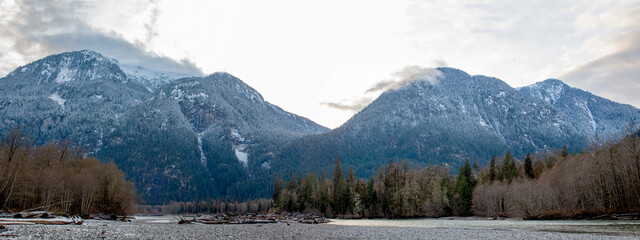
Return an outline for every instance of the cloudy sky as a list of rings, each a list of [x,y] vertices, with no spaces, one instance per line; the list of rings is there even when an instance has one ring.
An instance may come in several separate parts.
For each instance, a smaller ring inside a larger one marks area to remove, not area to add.
[[[504,1],[348,0],[305,1],[301,0],[248,1],[244,0],[224,1],[196,0],[172,1],[151,0],[147,1],[118,0],[110,1],[64,1],[0,0],[0,75],[4,76],[15,68],[51,54],[71,50],[92,49],[126,63],[139,64],[150,68],[195,74],[208,74],[218,71],[226,71],[240,78],[261,93],[265,99],[289,111],[309,118],[330,128],[336,128],[385,89],[392,88],[408,76],[433,73],[421,70],[439,66],[456,67],[469,73],[498,77],[516,88],[549,78],[559,78],[571,85],[617,101],[640,107],[640,0],[576,0]]]

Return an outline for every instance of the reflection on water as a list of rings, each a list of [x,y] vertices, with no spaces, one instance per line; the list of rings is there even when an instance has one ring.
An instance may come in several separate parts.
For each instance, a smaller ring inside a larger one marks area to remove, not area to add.
[[[640,221],[633,221],[619,220],[615,221],[609,220],[566,220],[544,221],[512,220],[485,220],[458,218],[440,218],[436,219],[403,219],[399,220],[381,219],[364,219],[350,220],[336,219],[328,224],[351,226],[372,226],[395,227],[445,228],[487,229],[514,230],[550,231],[559,232],[594,233],[621,234],[631,234],[640,236]]]

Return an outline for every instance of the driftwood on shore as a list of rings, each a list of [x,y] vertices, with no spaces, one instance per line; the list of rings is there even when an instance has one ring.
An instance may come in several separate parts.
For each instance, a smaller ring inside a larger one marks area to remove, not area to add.
[[[79,225],[83,224],[83,220],[78,217],[70,217],[72,218],[55,216],[55,215],[49,212],[43,211],[33,211],[29,212],[25,211],[25,212],[12,213],[8,213],[0,214],[0,226],[9,225],[33,225],[37,224],[50,225],[65,225],[72,224]]]
[[[48,225],[68,225],[72,224],[79,225],[83,224],[83,220],[75,218],[65,219],[67,218],[40,219],[42,218],[19,219],[13,218],[2,218],[0,221],[0,225],[33,225],[37,224]]]
[[[33,212],[23,212],[17,213],[12,217],[15,218],[52,218],[51,214],[47,212],[43,211],[35,211]]]
[[[136,219],[134,217],[128,216],[110,215],[101,214],[98,214],[94,215],[88,215],[82,218],[88,219],[103,220],[118,221],[127,222],[131,222],[132,219]]]
[[[311,224],[328,223],[329,221],[322,216],[310,214],[291,213],[287,214],[256,214],[234,215],[223,214],[207,216],[193,217],[190,219],[183,217],[178,218],[180,224],[194,223],[207,224],[253,224],[284,223],[300,223]]]

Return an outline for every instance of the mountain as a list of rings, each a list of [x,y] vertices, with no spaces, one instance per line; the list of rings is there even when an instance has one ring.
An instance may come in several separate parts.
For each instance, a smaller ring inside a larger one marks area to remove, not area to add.
[[[273,158],[281,146],[302,136],[323,133],[329,130],[309,120],[287,112],[265,101],[260,94],[237,78],[227,73],[215,73],[203,78],[182,78],[159,88],[149,100],[138,106],[123,118],[123,125],[111,135],[111,141],[99,155],[105,158],[113,158],[117,164],[131,173],[134,181],[145,187],[140,192],[162,202],[173,200],[186,200],[211,196],[223,196],[230,195],[240,197],[268,195],[272,178],[270,167]],[[141,158],[145,159],[155,157],[154,161],[139,162]]]
[[[222,72],[204,76],[194,76],[156,71],[139,66],[126,65],[92,51],[84,50],[52,55],[18,68],[0,80],[0,136],[6,135],[12,127],[20,127],[37,144],[68,139],[104,161],[113,160],[135,184],[142,199],[151,204],[229,196],[237,198],[270,196],[273,177],[313,171],[327,173],[331,171],[335,157],[341,155],[345,167],[354,168],[359,176],[370,176],[390,160],[406,160],[415,165],[438,164],[450,165],[455,170],[466,158],[484,163],[493,155],[502,155],[506,149],[520,157],[527,153],[566,147],[577,152],[594,141],[615,139],[631,127],[639,127],[640,110],[631,106],[613,102],[567,85],[559,80],[551,79],[521,88],[513,88],[499,79],[483,76],[472,76],[454,68],[438,68],[440,75],[435,82],[419,79],[385,92],[340,127],[331,131],[305,118],[287,112],[268,102],[255,90],[234,76]]]
[[[0,134],[4,135],[14,126],[22,127],[27,134],[32,137],[36,144],[42,144],[48,141],[68,138],[73,139],[75,143],[88,149],[94,150],[102,145],[103,136],[111,131],[117,126],[118,118],[124,115],[127,110],[152,96],[144,86],[137,82],[129,81],[126,74],[120,69],[116,61],[104,57],[97,53],[89,51],[78,51],[49,56],[45,58],[18,68],[0,80],[3,87],[0,91]]]
[[[333,159],[340,154],[346,166],[354,168],[360,177],[375,174],[377,168],[390,160],[409,160],[409,164],[446,164],[455,168],[467,159],[471,161],[478,160],[482,164],[486,163],[492,155],[502,155],[507,149],[517,156],[548,149],[559,149],[566,145],[572,150],[580,150],[596,139],[616,138],[629,123],[636,127],[640,122],[640,110],[631,106],[613,102],[584,91],[570,87],[558,80],[548,80],[526,87],[515,89],[499,79],[483,76],[471,76],[461,70],[450,68],[437,68],[443,75],[435,82],[417,80],[398,89],[387,91],[340,127],[328,133],[306,137],[290,144],[282,150],[274,167],[283,170],[282,175],[314,169],[329,172]]]
[[[157,72],[141,67],[125,65],[92,51],[83,50],[52,55],[18,68],[0,80],[3,87],[0,91],[0,135],[6,135],[11,128],[18,126],[38,144],[68,139],[104,160],[113,160],[134,181],[139,192],[148,203],[161,203],[173,200],[189,200],[258,193],[266,195],[270,188],[263,188],[272,178],[270,167],[271,161],[281,146],[300,137],[311,134],[324,133],[327,129],[307,119],[287,112],[265,101],[260,94],[237,78],[227,73],[216,73],[205,77]]]
[[[588,92],[575,88],[571,87],[557,79],[550,79],[517,89],[529,96],[543,100],[554,107],[561,116],[562,121],[570,130],[581,134],[583,138],[592,139],[598,141],[610,141],[621,133],[633,129],[628,129],[630,123],[636,123],[640,122],[638,115],[638,109],[629,105],[617,103],[594,95]]]

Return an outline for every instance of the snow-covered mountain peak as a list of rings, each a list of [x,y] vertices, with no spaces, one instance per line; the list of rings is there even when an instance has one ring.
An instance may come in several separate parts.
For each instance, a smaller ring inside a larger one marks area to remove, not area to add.
[[[96,52],[88,50],[81,50],[79,51],[67,52],[49,56],[20,67],[15,70],[8,75],[6,79],[20,79],[16,84],[21,85],[58,84],[74,81],[88,81],[96,79],[109,79],[121,81],[126,81],[126,75],[119,69],[117,61],[106,57]]]
[[[156,71],[142,66],[126,64],[120,64],[119,66],[126,75],[127,75],[128,79],[139,82],[147,87],[149,91],[152,91],[163,85],[173,81],[177,79],[188,77],[197,77],[192,75],[181,73],[158,71]]]
[[[108,61],[116,63],[118,63],[118,61],[116,59],[108,58],[99,53],[98,52],[86,49],[83,49],[83,50],[68,52],[66,53],[70,54],[82,55],[86,58],[93,58],[97,59],[101,61]],[[64,54],[66,54],[65,53],[61,53]]]
[[[229,77],[233,78],[237,78],[231,74],[230,74],[226,72],[215,72],[211,74],[207,77],[222,78]]]
[[[262,178],[270,178],[270,164],[275,162],[275,154],[282,146],[303,136],[327,132],[327,129],[307,119],[285,111],[263,100],[259,93],[239,79],[227,73],[216,73],[206,77],[201,76],[185,77],[179,74],[156,71],[151,67],[126,65],[90,50],[82,50],[52,55],[19,68],[10,75],[0,79],[0,135],[5,134],[14,126],[22,127],[26,133],[34,137],[37,144],[60,139],[72,139],[74,143],[89,150],[101,159],[112,159],[129,175],[149,201],[160,203],[166,199],[185,200],[187,196],[209,194],[213,197],[218,197],[246,185],[245,181],[254,178],[258,182],[268,182]]]
[[[456,68],[448,67],[438,67],[437,70],[445,74],[454,75],[459,75],[469,77],[470,75],[464,71]]]
[[[557,86],[559,85],[568,86],[567,84],[560,80],[558,79],[550,78],[540,82],[538,82],[538,84],[547,85],[552,85]]]
[[[548,79],[543,81],[535,83],[531,85],[520,88],[517,90],[523,91],[527,93],[531,96],[541,99],[551,104],[555,104],[563,95],[566,91],[566,90],[571,88],[560,80],[556,79]]]
[[[225,87],[233,89],[238,93],[256,103],[263,103],[265,102],[262,96],[254,89],[248,85],[238,78],[226,72],[215,72],[202,80],[207,80],[211,81],[212,79],[213,84],[218,84]]]

